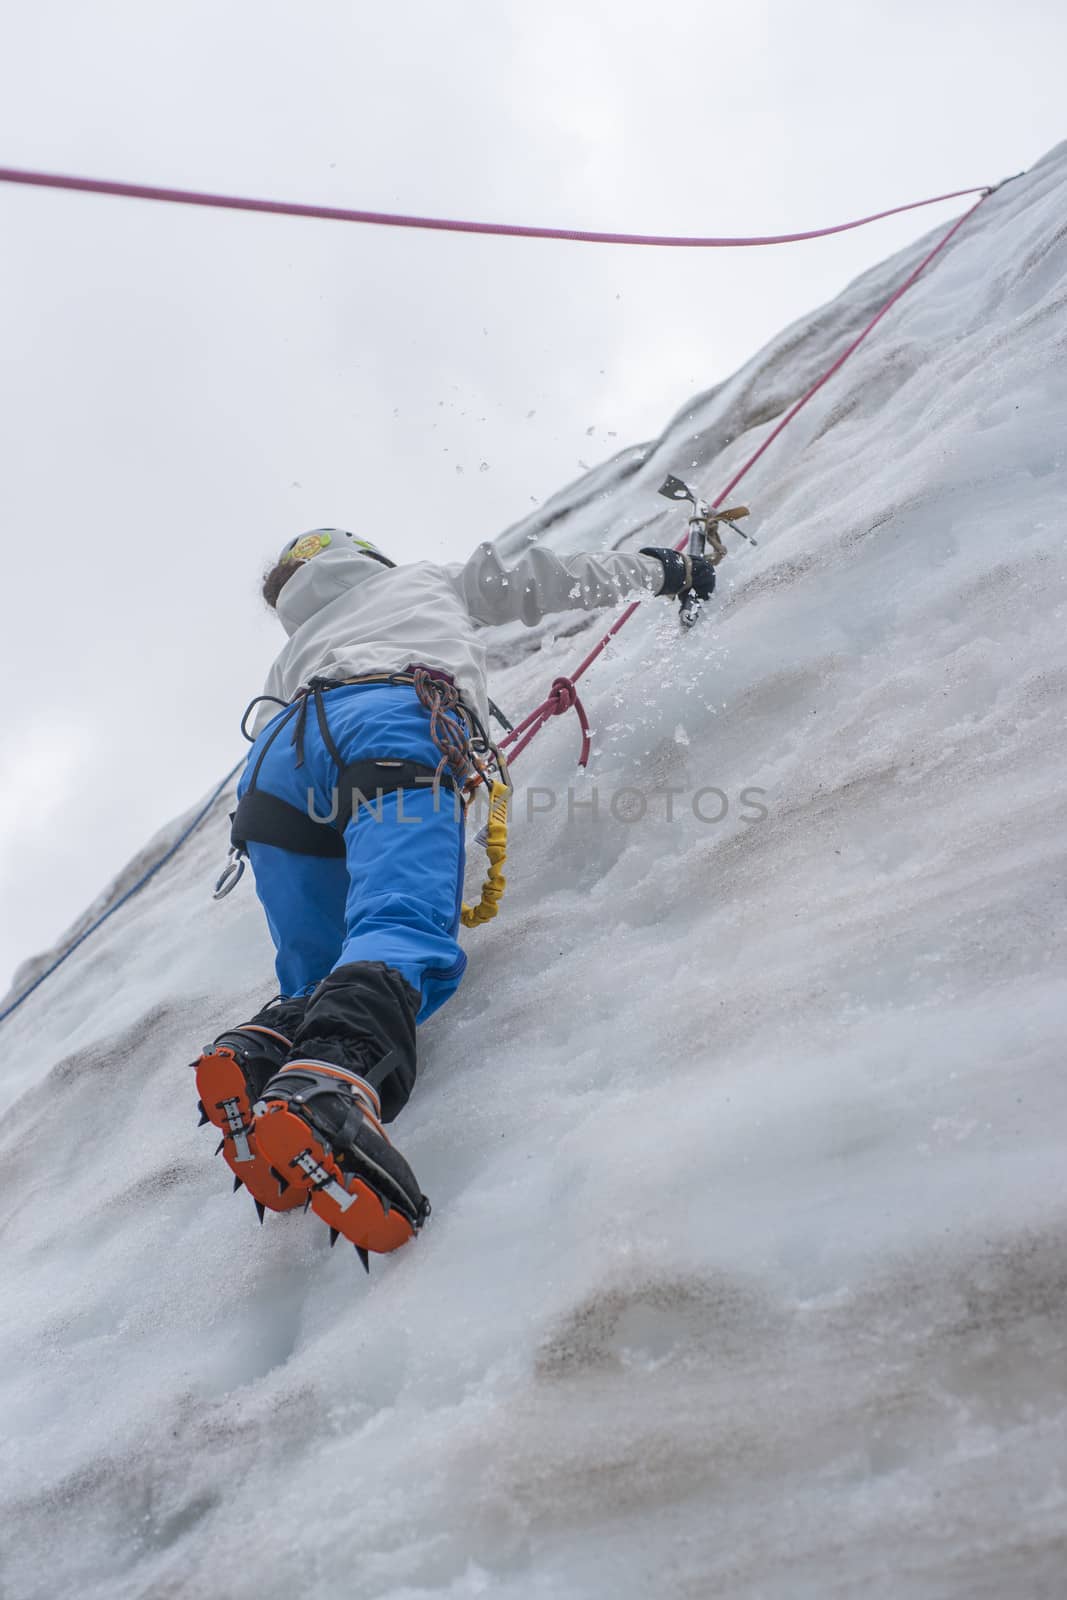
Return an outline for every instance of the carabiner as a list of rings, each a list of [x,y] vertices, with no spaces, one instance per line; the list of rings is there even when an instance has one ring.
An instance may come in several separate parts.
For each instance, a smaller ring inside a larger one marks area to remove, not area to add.
[[[234,845],[230,850],[224,868],[215,885],[212,897],[216,901],[222,899],[232,891],[240,880],[245,869],[245,856],[242,849]]]

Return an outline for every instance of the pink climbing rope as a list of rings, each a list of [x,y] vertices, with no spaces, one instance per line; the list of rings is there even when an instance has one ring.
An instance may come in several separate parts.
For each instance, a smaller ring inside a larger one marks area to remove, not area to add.
[[[205,207],[446,232],[547,239],[589,243],[700,248],[732,248],[795,243],[855,229],[892,216],[948,200],[977,194],[979,198],[953,225],[883,305],[865,327],[786,414],[726,485],[712,507],[720,506],[792,420],[843,365],[994,189],[990,186],[974,187],[915,201],[824,228],[779,235],[736,237],[632,234],[446,219],[260,199],[0,167],[0,182]],[[510,762],[523,752],[549,719],[574,708],[583,733],[579,766],[586,766],[591,748],[590,725],[575,684],[637,611],[640,602],[632,602],[569,677],[556,677],[547,698],[501,740],[501,750],[511,746]],[[682,536],[675,548],[682,549],[688,536]]]
[[[988,192],[988,188],[973,187],[899,205],[864,217],[818,229],[778,235],[739,237],[634,234],[428,217],[238,196],[5,167],[0,167],[0,182],[160,202],[409,229],[608,244],[692,248],[733,248],[795,243],[852,230],[895,215],[945,201]]]
[[[988,189],[949,229],[897,288],[856,336],[826,370],[792,406],[758,447],[744,462],[711,503],[714,508],[723,504],[751,469],[797,415],[845,363],[987,198]],[[576,683],[641,606],[640,600],[631,603],[568,677],[556,679],[549,697],[500,743],[503,750],[525,730],[529,730],[509,755],[509,763],[514,761],[549,718],[570,707],[559,704],[558,685],[567,685],[580,716],[582,728],[582,751],[578,765],[586,766],[591,743],[589,724],[577,694]],[[681,551],[687,542],[687,533],[674,546]]]
[[[523,751],[550,717],[563,714],[573,708],[578,716],[582,734],[582,742],[579,765],[586,767],[591,749],[591,731],[586,712],[572,678],[561,676],[554,680],[548,697],[524,719],[512,729],[500,743],[501,750],[514,745],[508,756],[509,764]]]

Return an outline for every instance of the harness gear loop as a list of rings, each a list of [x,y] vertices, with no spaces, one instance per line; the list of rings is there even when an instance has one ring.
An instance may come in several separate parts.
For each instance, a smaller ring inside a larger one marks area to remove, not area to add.
[[[256,736],[248,731],[247,726],[248,717],[257,705],[264,702],[272,703],[284,708],[290,703],[276,696],[263,694],[255,697],[247,706],[242,716],[240,724],[240,731],[243,738],[250,744],[254,744]]]
[[[503,867],[506,860],[507,844],[508,809],[510,789],[500,778],[490,780],[489,805],[489,816],[483,832],[489,864],[478,904],[474,906],[462,905],[461,920],[464,927],[473,928],[492,920],[497,914],[506,886]]]

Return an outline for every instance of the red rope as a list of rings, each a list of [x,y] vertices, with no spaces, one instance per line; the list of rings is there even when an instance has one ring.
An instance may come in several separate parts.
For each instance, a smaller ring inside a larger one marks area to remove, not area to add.
[[[587,716],[573,679],[561,676],[554,679],[549,696],[499,742],[502,750],[513,744],[514,748],[508,755],[509,763],[514,761],[533,739],[550,717],[563,714],[573,708],[578,716],[582,734],[582,742],[579,764],[582,768],[587,765],[591,749],[591,732]]]
[[[171,203],[384,226],[461,233],[551,239],[577,242],[680,247],[746,247],[800,242],[858,228],[890,216],[972,194],[986,194],[988,189],[970,188],[911,202],[850,221],[818,229],[781,235],[745,237],[714,237],[630,234],[426,217],[236,196],[0,167],[0,182]]]
[[[992,191],[989,187],[960,190],[895,207],[850,221],[815,230],[771,236],[719,237],[628,234],[434,218],[249,198],[0,167],[0,182],[191,205],[424,230],[631,245],[687,247],[747,247],[798,242],[848,231],[891,216],[951,199],[978,194],[980,199],[960,217],[834,362],[788,412],[725,487],[712,506],[720,505],[792,420],[853,353]],[[590,726],[575,684],[638,609],[639,601],[629,605],[570,676],[555,679],[548,697],[501,741],[501,749],[514,744],[509,760],[514,761],[550,718],[573,708],[577,712],[583,736],[579,764],[586,766],[591,748]],[[675,548],[682,549],[688,536],[682,536]]]
[[[862,330],[790,409],[726,484],[712,504],[715,508],[723,503],[788,425],[867,338],[882,319],[916,281],[987,197],[988,190],[951,227],[883,304]],[[589,726],[575,688],[576,683],[641,606],[640,600],[629,605],[568,678],[555,679],[553,692],[560,683],[569,685],[582,722],[583,738],[580,766],[586,766],[590,745]],[[549,718],[567,707],[557,707],[551,695],[507,737],[509,741],[529,727],[529,732],[508,758],[512,763]],[[687,533],[674,545],[677,550],[684,549],[688,537]]]

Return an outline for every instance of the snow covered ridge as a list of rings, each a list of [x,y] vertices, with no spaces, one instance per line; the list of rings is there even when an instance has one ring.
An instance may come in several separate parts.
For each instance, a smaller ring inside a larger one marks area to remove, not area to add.
[[[303,1216],[254,1221],[197,1130],[188,1062],[206,1039],[270,992],[269,951],[250,892],[211,904],[226,809],[4,1026],[0,1147],[0,1594],[24,1600],[66,1589],[88,1600],[272,1597],[326,1589],[359,1600],[736,1597],[1049,1597],[1062,1591],[1067,1297],[1063,941],[1064,463],[1067,146],[992,198],[745,483],[760,548],[732,550],[715,609],[683,640],[668,607],[646,607],[584,681],[597,739],[590,777],[574,780],[575,730],[555,722],[524,758],[529,785],[766,790],[767,819],[750,825],[735,807],[717,827],[651,806],[642,821],[517,815],[502,917],[468,938],[472,969],[459,997],[424,1029],[422,1077],[397,1132],[436,1210],[421,1240],[364,1275]],[[863,279],[678,417],[637,468],[560,494],[545,539],[561,551],[660,539],[677,525],[653,488],[672,469],[711,493],[917,257],[921,243]],[[494,698],[524,709],[591,636],[554,648],[550,627],[495,674]]]

